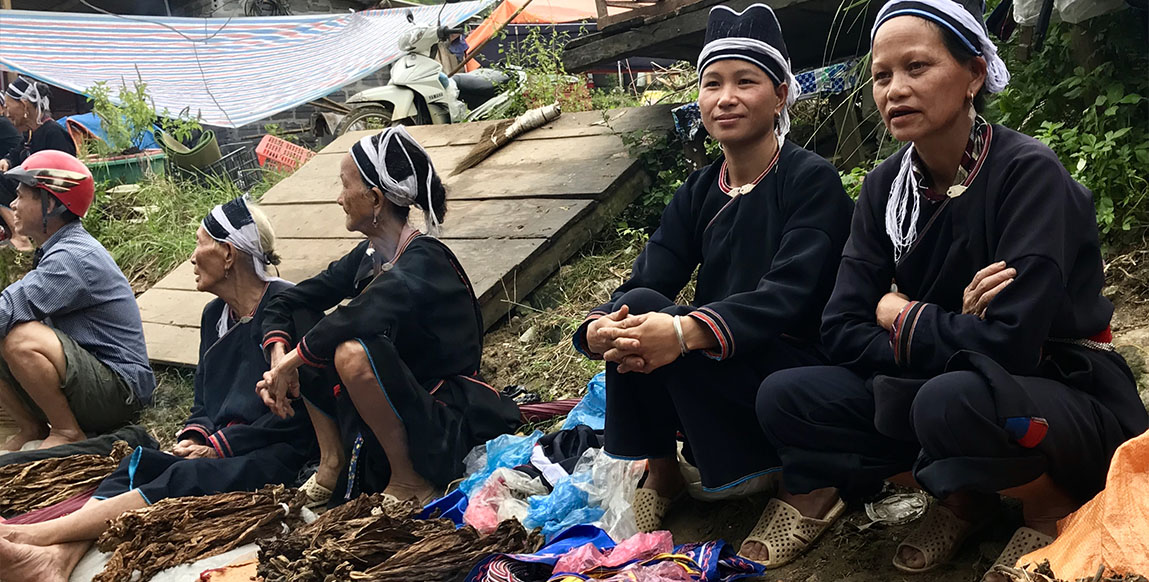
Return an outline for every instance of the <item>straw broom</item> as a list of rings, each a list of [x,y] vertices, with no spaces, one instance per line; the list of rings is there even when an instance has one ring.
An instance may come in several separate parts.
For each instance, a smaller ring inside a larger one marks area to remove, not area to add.
[[[456,166],[451,175],[456,175],[478,164],[504,145],[527,131],[540,127],[558,118],[561,114],[561,108],[557,102],[550,105],[530,110],[513,120],[503,120],[486,128],[478,142]]]

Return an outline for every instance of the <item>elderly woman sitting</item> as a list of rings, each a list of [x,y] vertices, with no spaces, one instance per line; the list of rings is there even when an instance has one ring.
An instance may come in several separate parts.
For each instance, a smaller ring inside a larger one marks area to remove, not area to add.
[[[344,156],[340,170],[342,189],[337,200],[346,214],[346,229],[366,234],[366,239],[320,274],[277,296],[269,306],[263,329],[273,365],[260,386],[266,404],[284,417],[292,413],[287,395],[299,395],[298,370],[335,369],[342,383],[333,390],[303,389],[322,451],[319,471],[304,487],[315,504],[326,503],[337,490],[336,502],[364,493],[382,492],[400,499],[427,500],[463,472],[462,459],[474,446],[517,427],[519,415],[516,405],[478,377],[483,335],[480,307],[466,274],[451,250],[434,236],[446,212],[446,192],[425,150],[400,126],[362,139]],[[309,331],[299,328],[287,315],[301,308],[333,310]],[[411,205],[423,212],[428,233],[424,235],[407,223]]]
[[[191,261],[195,268],[197,289],[218,296],[203,309],[199,365],[196,371],[192,412],[170,454],[138,448],[97,490],[92,500],[74,514],[37,524],[0,527],[0,560],[4,565],[5,582],[54,582],[67,580],[76,563],[111,520],[125,512],[141,508],[164,498],[252,490],[274,483],[294,483],[303,465],[314,455],[314,439],[303,414],[282,420],[267,409],[253,389],[268,367],[260,345],[265,307],[273,296],[291,287],[290,283],[267,275],[268,266],[279,263],[274,251],[275,237],[263,212],[239,199],[215,208],[197,231],[197,245]],[[304,309],[296,316],[297,325],[306,327],[317,318]],[[304,384],[324,382],[319,374],[303,376]]]

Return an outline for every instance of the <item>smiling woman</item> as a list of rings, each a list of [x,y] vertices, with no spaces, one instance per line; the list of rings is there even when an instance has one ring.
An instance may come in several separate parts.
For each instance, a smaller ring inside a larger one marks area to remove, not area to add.
[[[575,347],[587,357],[607,360],[606,452],[619,457],[648,459],[649,475],[634,497],[638,526],[647,532],[658,528],[669,505],[686,488],[676,457],[676,432],[684,432],[691,461],[699,468],[704,489],[717,496],[745,495],[764,488],[780,463],[752,411],[760,382],[774,370],[825,363],[818,341],[818,320],[831,288],[852,207],[832,164],[785,139],[789,128],[788,106],[794,102],[797,89],[780,27],[771,7],[756,3],[740,13],[721,5],[710,10],[705,46],[699,57],[699,104],[704,127],[722,145],[723,155],[713,164],[691,175],[669,203],[656,232],[635,262],[630,277],[605,304],[593,310],[574,336]],[[842,507],[832,495],[799,508],[774,499],[741,549],[743,555],[776,568],[794,559],[841,514]],[[698,275],[693,305],[676,305],[673,301],[697,267]]]
[[[907,572],[928,572],[948,560],[970,534],[993,518],[1000,494],[1020,499],[1025,520],[997,561],[1007,566],[1057,535],[1056,522],[1101,490],[1114,449],[1149,425],[1127,365],[1110,343],[1112,304],[1100,294],[1104,277],[1091,193],[1072,179],[1053,152],[1032,138],[985,121],[977,113],[980,94],[1001,92],[1010,77],[982,23],[983,7],[977,0],[891,0],[880,10],[872,40],[874,98],[892,135],[910,143],[866,176],[834,290],[823,319],[823,337],[837,366],[779,372],[766,380],[758,401],[759,418],[783,460],[785,487],[801,493],[835,491],[851,499],[877,491],[884,480],[924,488],[938,499],[914,532],[898,547],[893,566]],[[993,570],[984,580],[1004,582]]]

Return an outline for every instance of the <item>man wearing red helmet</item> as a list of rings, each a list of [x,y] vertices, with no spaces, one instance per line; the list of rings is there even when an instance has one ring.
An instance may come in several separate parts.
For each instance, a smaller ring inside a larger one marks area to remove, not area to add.
[[[147,359],[140,315],[130,285],[106,249],[84,229],[80,221],[94,201],[94,183],[90,171],[74,156],[54,149],[33,153],[19,166],[3,174],[19,184],[12,206],[14,233],[29,237],[38,246],[30,273],[0,292],[0,407],[15,419],[20,431],[0,446],[0,450],[17,450],[30,441],[44,439],[40,449],[85,439],[85,434],[106,432],[133,421],[142,407],[150,403],[156,381]]]

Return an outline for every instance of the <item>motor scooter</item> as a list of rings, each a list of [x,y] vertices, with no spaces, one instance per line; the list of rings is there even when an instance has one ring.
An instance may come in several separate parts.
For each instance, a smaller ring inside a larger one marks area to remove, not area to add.
[[[407,17],[413,28],[402,35],[398,43],[403,55],[391,64],[389,84],[359,92],[349,98],[345,104],[352,109],[336,125],[334,135],[342,135],[349,131],[385,128],[400,123],[408,125],[446,124],[503,117],[513,104],[513,96],[527,76],[521,69],[510,68],[518,83],[508,83],[512,78],[497,70],[483,68],[471,73],[460,73],[450,77],[445,74],[442,64],[434,58],[432,52],[462,30],[439,26],[415,26],[413,16],[409,11]]]

